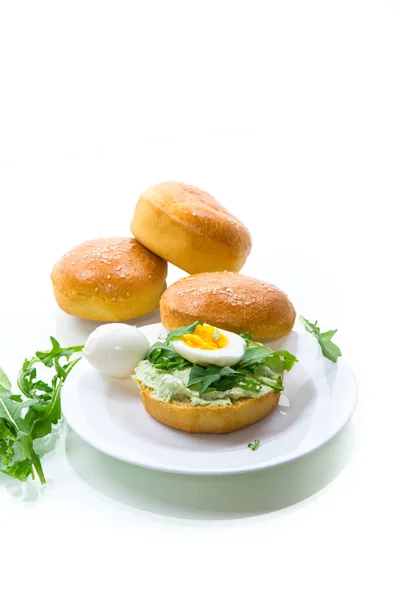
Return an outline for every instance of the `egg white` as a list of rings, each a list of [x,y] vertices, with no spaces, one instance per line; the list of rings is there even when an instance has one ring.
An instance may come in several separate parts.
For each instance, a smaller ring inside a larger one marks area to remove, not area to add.
[[[114,323],[98,326],[89,336],[83,350],[83,354],[90,364],[102,374],[115,378],[125,378],[132,375],[139,362],[144,359],[149,348],[149,342],[146,337],[137,327],[121,323]]]
[[[218,329],[228,338],[228,343],[225,347],[215,350],[207,350],[190,347],[181,340],[175,340],[170,343],[177,353],[187,360],[197,365],[204,366],[212,364],[219,366],[231,366],[239,362],[245,353],[246,345],[245,341],[237,334],[222,329]]]

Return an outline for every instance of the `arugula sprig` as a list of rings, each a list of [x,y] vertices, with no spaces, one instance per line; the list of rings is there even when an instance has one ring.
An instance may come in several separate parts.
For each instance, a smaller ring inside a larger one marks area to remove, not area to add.
[[[296,357],[286,350],[282,350],[274,351],[264,345],[253,343],[247,347],[243,357],[236,367],[239,369],[253,369],[262,364],[268,366],[273,371],[291,370],[297,360]]]
[[[35,478],[35,472],[43,485],[46,481],[40,459],[34,448],[34,440],[41,438],[49,434],[61,417],[61,389],[68,375],[80,358],[70,359],[77,353],[81,352],[84,346],[74,346],[62,348],[55,338],[51,337],[52,350],[42,352],[38,351],[34,357],[25,360],[18,375],[18,386],[22,394],[14,394],[9,379],[0,367],[0,472],[23,481],[30,477]],[[36,364],[41,364],[55,371],[50,383],[44,381],[38,378]],[[25,458],[15,460],[16,449]]]
[[[182,370],[189,367],[192,364],[177,353],[171,345],[172,341],[179,338],[188,333],[192,333],[199,324],[202,324],[198,321],[196,321],[190,325],[180,327],[170,332],[164,341],[157,341],[148,350],[146,357],[158,370],[166,371],[177,370]]]
[[[314,323],[312,323],[302,316],[299,317],[305,326],[306,330],[315,336],[321,348],[323,356],[336,364],[338,358],[343,355],[339,347],[330,340],[335,335],[338,330],[330,330],[326,332],[322,333],[320,329],[317,325],[317,321]]]
[[[197,326],[201,325],[200,321],[196,321],[191,324],[187,326],[182,326],[170,332],[167,336],[165,344],[168,345],[174,340],[179,339],[184,335],[189,333],[193,333]]]
[[[252,442],[248,443],[247,447],[251,449],[252,451],[256,451],[260,446],[260,442],[261,443],[259,439],[255,439],[253,443]]]
[[[160,342],[155,342],[149,349],[145,358],[150,361],[159,370],[167,371],[172,370],[181,370],[189,367],[191,363],[178,354],[172,347]]]

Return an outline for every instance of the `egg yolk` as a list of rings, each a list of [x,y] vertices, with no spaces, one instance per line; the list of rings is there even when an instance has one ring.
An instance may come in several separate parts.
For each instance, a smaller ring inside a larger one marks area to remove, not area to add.
[[[181,339],[187,346],[204,350],[218,350],[228,345],[228,338],[220,331],[215,327],[208,325],[197,325],[193,333],[183,335]]]

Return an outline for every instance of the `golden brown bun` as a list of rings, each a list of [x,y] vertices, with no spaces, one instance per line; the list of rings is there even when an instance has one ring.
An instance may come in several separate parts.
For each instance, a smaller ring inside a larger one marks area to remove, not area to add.
[[[142,244],[158,255],[189,273],[224,270],[239,271],[243,265],[251,249],[251,236],[246,227],[213,198],[210,194],[190,185],[174,182],[164,182],[148,188],[139,198],[131,224],[131,231]]]
[[[245,398],[234,401],[232,405],[224,406],[199,405],[195,406],[188,401],[176,400],[169,402],[162,401],[153,396],[150,388],[143,386],[138,382],[144,406],[147,412],[158,421],[173,428],[192,433],[212,433],[216,434],[229,433],[246,427],[259,421],[269,414],[278,404],[280,394],[272,390],[264,395],[257,398]]]
[[[166,285],[167,266],[166,262],[145,248],[133,238],[103,238],[84,242],[65,254],[56,264],[52,270],[51,277],[56,300],[61,309],[74,316],[93,320],[118,322],[141,316],[154,310],[158,307],[161,295]]]
[[[229,272],[214,272],[197,274],[181,279],[166,289],[160,300],[161,321],[164,326],[171,329],[190,324],[197,320],[237,333],[248,332],[256,338],[278,338],[290,332],[293,327],[296,315],[295,309],[286,295],[278,288],[268,283],[240,274]]]

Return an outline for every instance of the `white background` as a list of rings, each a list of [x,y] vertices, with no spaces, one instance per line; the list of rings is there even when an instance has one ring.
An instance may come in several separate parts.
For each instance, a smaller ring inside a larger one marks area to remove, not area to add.
[[[339,327],[337,339],[359,382],[360,403],[352,423],[332,442],[308,458],[264,473],[230,478],[203,479],[154,473],[120,464],[95,452],[68,431],[43,463],[50,483],[43,489],[0,478],[0,550],[2,570],[2,596],[25,597],[130,597],[227,598],[360,597],[368,591],[385,599],[398,597],[396,550],[391,550],[391,541],[399,542],[399,476],[398,317],[398,223],[394,211],[399,201],[400,115],[400,10],[396,1],[236,2],[101,2],[26,2],[0,2],[0,306],[0,364],[14,378],[24,357],[45,346],[51,333],[65,343],[83,340],[91,328],[61,314],[55,307],[48,275],[55,260],[74,244],[93,237],[129,234],[129,223],[138,194],[149,185],[167,179],[183,180],[208,190],[245,222],[253,234],[254,248],[242,272],[274,282],[289,294],[299,313],[318,320],[323,328]],[[181,275],[172,267],[169,282]]]

